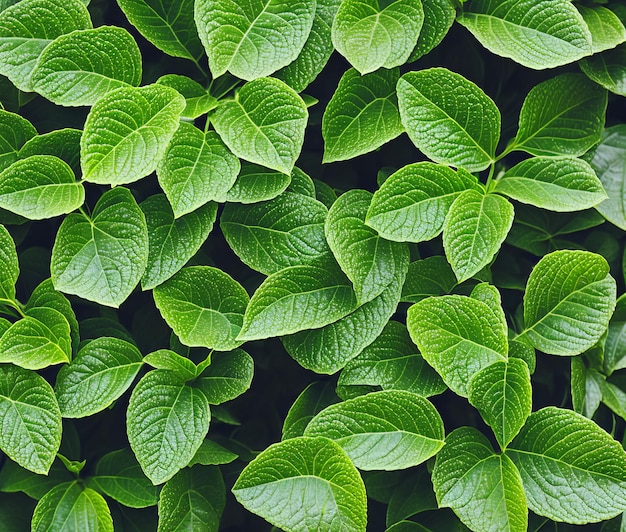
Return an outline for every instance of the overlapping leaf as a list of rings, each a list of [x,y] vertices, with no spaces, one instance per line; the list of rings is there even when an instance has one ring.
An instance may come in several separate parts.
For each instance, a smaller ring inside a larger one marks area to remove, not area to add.
[[[422,3],[424,14],[424,21],[419,35],[417,44],[409,57],[408,62],[412,62],[427,54],[437,46],[443,39],[454,22],[456,17],[456,12],[453,5],[447,0],[424,0]]]
[[[226,201],[230,202],[247,204],[270,200],[276,197],[287,189],[291,181],[291,175],[290,175],[251,163],[243,162],[240,171],[234,184],[231,189],[227,192]]]
[[[182,117],[194,119],[214,109],[217,105],[217,101],[201,84],[186,76],[175,74],[166,74],[158,79],[155,83],[164,85],[175,89],[185,98],[186,104],[185,108],[181,114]]]
[[[71,128],[63,128],[33,137],[26,142],[19,151],[19,158],[22,159],[36,155],[49,155],[57,157],[68,164],[78,177],[80,174],[80,140],[82,135],[82,131]]]
[[[457,280],[447,260],[442,256],[436,255],[410,263],[405,284],[402,290],[402,302],[415,303],[427,297],[432,296],[445,295],[451,291],[457,284]]]
[[[37,135],[37,131],[29,121],[19,115],[4,110],[0,110],[0,171],[2,171],[20,158],[19,152],[24,144]]]
[[[592,39],[592,52],[595,54],[613,48],[626,40],[626,29],[616,14],[608,8],[602,6],[598,6],[591,8],[584,6],[578,6],[578,9],[584,20],[590,32]]]
[[[16,292],[15,286],[20,272],[19,267],[18,257],[15,244],[9,232],[4,226],[0,225],[0,298],[11,301],[15,300]]]
[[[214,353],[211,360],[211,364],[205,369],[193,385],[202,391],[210,404],[217,405],[234,399],[248,390],[252,380],[254,369],[254,363],[252,357],[240,348],[227,353]]]
[[[292,405],[285,419],[282,430],[282,440],[303,436],[306,427],[313,417],[324,409],[332,404],[336,403],[339,399],[335,393],[333,384],[330,380],[325,382],[319,381],[315,381],[306,387],[297,398]]]
[[[611,92],[622,96],[626,96],[626,55],[626,45],[620,45],[614,49],[586,58],[582,59],[579,63],[581,70],[592,80],[605,88]]]

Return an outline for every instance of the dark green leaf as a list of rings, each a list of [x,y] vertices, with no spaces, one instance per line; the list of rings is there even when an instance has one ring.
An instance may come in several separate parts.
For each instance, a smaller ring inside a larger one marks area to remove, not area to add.
[[[305,388],[293,403],[285,419],[282,430],[282,440],[303,436],[306,427],[314,416],[330,405],[336,403],[339,399],[335,393],[332,381],[315,381]]]
[[[18,257],[14,241],[10,234],[4,226],[0,225],[0,298],[11,301],[15,300],[16,291],[15,286],[20,272],[19,267]]]

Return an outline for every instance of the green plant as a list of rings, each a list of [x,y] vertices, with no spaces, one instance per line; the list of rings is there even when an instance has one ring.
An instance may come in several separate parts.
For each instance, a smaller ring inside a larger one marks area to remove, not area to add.
[[[626,453],[622,446],[626,416],[626,301],[623,295],[626,159],[626,7],[610,0],[245,0],[63,0],[0,0],[0,405],[0,523],[2,530],[266,530],[390,530],[569,530],[578,524],[604,531],[622,529],[626,500]]]

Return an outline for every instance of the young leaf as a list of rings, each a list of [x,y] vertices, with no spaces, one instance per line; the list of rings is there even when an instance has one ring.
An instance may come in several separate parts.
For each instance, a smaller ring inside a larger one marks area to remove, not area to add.
[[[59,37],[45,48],[32,72],[30,81],[32,89],[57,105],[70,106],[93,105],[103,96],[112,90],[128,85],[137,86],[141,82],[142,72],[141,54],[135,40],[125,29],[113,26],[102,26],[98,28],[76,31]]]
[[[60,445],[62,428],[60,411],[53,390],[46,380],[34,372],[11,365],[1,365],[0,370],[0,419],[2,419],[3,429],[0,433],[0,449],[11,459],[30,471],[40,474],[47,474],[54,460]]]
[[[303,436],[306,427],[314,416],[332,404],[336,403],[340,400],[335,393],[332,381],[315,381],[304,389],[291,406],[283,424],[282,431],[282,440]]]
[[[148,236],[145,218],[129,190],[122,187],[118,187],[104,193],[97,202],[91,217],[80,214],[72,214],[65,218],[59,229],[52,252],[51,265],[51,274],[55,289],[112,307],[118,307],[130,294],[141,278],[146,267],[148,252]]]
[[[287,189],[291,181],[291,176],[284,173],[272,170],[252,163],[242,162],[241,166],[241,170],[232,188],[227,192],[226,201],[229,202],[247,204],[270,200],[276,197]]]
[[[73,31],[92,28],[90,16],[84,4],[78,0],[68,0],[60,3],[55,0],[23,0],[7,8],[0,13],[0,74],[7,76],[17,88],[23,91],[32,91],[30,80],[31,73],[41,53],[55,38]]]
[[[606,330],[615,306],[616,290],[616,283],[609,273],[609,266],[602,256],[586,251],[561,250],[549,254],[543,257],[531,272],[524,296],[524,317],[525,329],[521,335],[531,342],[534,347],[545,353],[567,356],[577,355],[584,352],[595,344]]]
[[[530,204],[545,209],[560,212],[564,212],[588,209],[603,201],[607,196],[600,182],[595,173],[588,163],[579,159],[556,159],[545,157],[534,157],[523,161],[506,172],[501,180],[496,181],[495,191],[521,202]]]
[[[222,446],[211,440],[205,438],[188,467],[191,467],[196,464],[207,465],[221,465],[230,463],[238,458],[238,454],[231,452]]]
[[[424,21],[419,35],[417,44],[408,59],[408,63],[416,61],[438,46],[448,32],[455,20],[456,16],[456,12],[452,3],[448,0],[424,0],[422,3],[424,14]]]
[[[92,415],[108,407],[128,389],[142,366],[142,355],[135,346],[123,340],[110,337],[101,337],[87,343],[79,352],[69,365],[62,367],[57,376],[55,392],[62,415],[67,418],[78,418]]]
[[[592,421],[574,412],[554,407],[548,407],[531,414],[522,430],[506,451],[520,472],[530,510],[553,520],[577,524],[584,524],[612,518],[626,509],[626,454],[619,443]]]
[[[446,257],[450,263],[459,282],[465,281],[477,273],[484,267],[489,264],[499,250],[507,235],[512,225],[514,217],[514,210],[512,204],[501,196],[494,194],[486,194],[473,190],[468,190],[457,196],[450,208],[445,220],[443,230],[443,240]]]
[[[313,418],[305,429],[305,436],[320,436],[327,437],[339,443],[355,466],[364,470],[391,470],[404,469],[418,465],[437,453],[443,447],[444,433],[443,421],[434,406],[426,399],[416,394],[396,390],[375,392],[329,406]]]
[[[248,161],[259,164],[286,174],[290,174],[302,147],[308,116],[307,108],[301,97],[283,82],[273,78],[260,78],[245,84],[237,94],[235,100],[221,102],[211,120],[219,135],[232,152],[239,157]],[[312,1],[307,4],[314,5]]]
[[[354,311],[358,306],[355,294],[349,281],[337,266],[325,263],[321,265],[310,265],[289,267],[267,277],[252,296],[245,313],[243,325],[238,337],[238,341],[246,341],[290,334],[303,330],[323,327],[340,319]]]
[[[271,200],[248,205],[228,204],[224,207],[220,220],[220,227],[229,245],[241,260],[250,267],[267,275],[277,272],[289,266],[309,264],[331,255],[324,233],[324,225],[328,212],[325,206],[316,199],[287,191]]]
[[[19,151],[19,159],[25,159],[34,155],[51,155],[57,157],[69,165],[76,176],[80,176],[80,140],[82,135],[82,131],[71,128],[63,128],[65,129],[54,130],[48,133],[36,136],[27,141]]]
[[[342,529],[354,532],[366,532],[367,502],[364,484],[357,470],[338,444],[326,438],[298,437],[269,446],[244,469],[233,487],[235,498],[248,510],[259,515],[274,525],[289,532],[301,530],[303,523],[308,530],[323,530]],[[316,497],[309,497],[309,493],[315,493]]]
[[[583,59],[579,62],[580,69],[592,80],[611,92],[626,97],[626,45],[620,45],[614,49]]]
[[[191,360],[173,351],[166,349],[161,349],[148,354],[144,357],[143,362],[151,366],[156,369],[168,370],[176,374],[185,381],[193,380],[197,375],[197,367]]]
[[[349,159],[375,150],[404,132],[404,128],[400,120],[396,90],[396,85],[399,78],[399,69],[395,68],[390,70],[383,69],[362,76],[354,69],[350,69],[344,73],[333,96],[326,107],[322,120],[322,133],[324,140],[324,163]]]
[[[200,38],[208,56],[210,70],[215,79],[227,71],[239,78],[250,80],[267,76],[295,60],[301,51],[310,33],[315,13],[316,1],[294,0],[287,2],[280,0],[251,0],[242,5],[232,0],[200,0],[195,2],[195,18]]]
[[[127,432],[130,445],[146,476],[156,485],[167,481],[190,462],[208,432],[210,417],[209,405],[205,396],[200,390],[187,385],[175,374],[166,370],[154,370],[147,373],[133,389],[127,411]]]
[[[194,383],[194,386],[203,392],[209,404],[216,405],[235,399],[249,389],[252,380],[254,369],[254,363],[252,357],[240,348],[227,353],[213,353],[210,365],[205,369]]]
[[[595,54],[613,48],[626,40],[626,29],[616,14],[606,7],[598,6],[591,8],[582,5],[577,7],[585,22],[591,34],[592,40],[592,52]]]
[[[185,99],[176,90],[160,85],[154,84],[142,87],[124,87],[113,90],[100,99],[92,108],[86,120],[81,141],[81,167],[86,181],[101,184],[117,185],[136,181],[152,173],[163,156],[170,141],[179,125],[179,118],[185,106]]]
[[[158,79],[155,83],[164,85],[175,89],[186,99],[186,106],[180,117],[195,119],[209,112],[217,107],[217,101],[201,84],[186,76],[175,74],[166,74]]]
[[[335,47],[362,75],[383,68],[390,69],[404,64],[415,46],[424,20],[424,13],[421,0],[398,0],[391,2],[380,2],[373,0],[344,0],[340,6],[332,26],[332,40]]]
[[[436,162],[464,168],[470,172],[484,170],[493,162],[495,150],[500,136],[500,113],[494,102],[476,85],[460,75],[443,68],[432,68],[414,72],[408,72],[401,77],[397,86],[399,107],[401,119],[410,139],[426,156]]]
[[[518,133],[507,151],[522,150],[537,156],[580,156],[600,141],[604,125],[607,102],[607,92],[582,74],[574,73],[566,73],[549,79],[533,87],[526,97],[520,112]],[[568,0],[558,0],[569,6]]]
[[[22,157],[20,153],[21,148],[31,139],[37,136],[37,132],[33,125],[27,120],[19,115],[4,110],[0,110],[0,172]],[[2,48],[0,44],[0,57]]]
[[[427,162],[420,162],[405,166],[390,176],[375,193],[366,218],[367,225],[371,226],[383,237],[390,240],[416,242],[431,240],[442,231],[445,218],[453,202],[463,191],[477,187],[476,177],[461,169],[457,172],[446,166]]]
[[[165,320],[184,345],[192,347],[205,347],[222,351],[232,350],[242,343],[236,339],[242,326],[244,313],[249,301],[249,296],[240,284],[227,274],[219,269],[207,266],[193,266],[184,268],[168,280],[154,289],[153,294],[156,306]]]
[[[442,256],[436,255],[410,263],[405,284],[402,290],[402,302],[415,303],[427,297],[431,296],[446,295],[457,285],[457,281],[453,271],[446,259]]]
[[[489,0],[473,0],[457,19],[459,23],[467,28],[478,40],[482,45],[495,54],[509,58],[529,68],[540,69],[552,68],[573,62],[592,53],[591,35],[582,17],[568,0],[544,0],[539,4],[532,0],[493,1]]]
[[[506,530],[512,532],[526,532],[528,523],[528,512],[526,506],[526,498],[519,472],[507,454],[495,455],[486,437],[472,427],[462,427],[453,431],[447,436],[444,447],[437,456],[433,472],[432,479],[439,506],[452,508],[462,521],[472,530]]]
[[[17,252],[15,244],[10,234],[4,226],[0,224],[0,298],[11,301],[15,300],[16,292],[15,286],[20,272]]]
[[[506,360],[508,348],[506,327],[502,323],[500,312],[496,312],[487,304],[478,299],[457,295],[424,298],[409,308],[407,316],[407,325],[410,336],[418,347],[424,358],[442,377],[445,383],[457,394],[467,397],[471,378],[482,369],[498,361]]]
[[[182,217],[175,219],[170,205],[164,195],[158,194],[149,197],[139,206],[145,215],[149,238],[147,266],[141,280],[142,289],[147,290],[155,287],[168,279],[183,267],[185,263],[195,255],[207,238],[213,227],[217,214],[217,205],[211,202]]]
[[[228,190],[234,185],[241,167],[239,160],[228,149],[216,133],[211,131],[204,133],[191,124],[182,122],[172,138],[163,157],[156,168],[159,182],[171,205],[176,218],[193,211],[210,201],[225,202]]]

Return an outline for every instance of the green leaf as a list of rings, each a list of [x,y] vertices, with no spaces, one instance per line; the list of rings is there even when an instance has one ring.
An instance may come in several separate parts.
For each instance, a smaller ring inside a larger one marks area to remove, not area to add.
[[[92,108],[86,120],[81,141],[81,165],[85,180],[94,183],[116,185],[134,182],[152,173],[163,156],[170,141],[179,125],[179,118],[185,106],[185,99],[176,90],[160,85],[154,84],[142,87],[124,87],[113,90],[100,99]]]
[[[164,191],[172,207],[176,218],[193,211],[210,201],[225,202],[228,190],[234,185],[241,167],[239,160],[228,149],[216,133],[211,131],[204,133],[191,124],[183,122],[173,136],[163,158],[156,167],[160,186]]]
[[[420,242],[430,240],[440,234],[443,228],[445,218],[454,200],[464,191],[478,186],[476,178],[461,168],[457,173],[447,166],[426,162],[420,162],[405,166],[388,177],[379,189],[375,193],[366,218],[367,225],[371,226],[384,238],[396,241]]]
[[[537,156],[580,156],[600,141],[605,121],[605,114],[607,103],[607,92],[582,74],[574,73],[566,73],[548,79],[532,88],[525,99],[520,112],[518,133],[507,151],[522,150]]]
[[[446,387],[440,377],[417,351],[409,336],[406,326],[396,321],[389,321],[380,335],[355,358],[348,363],[341,372],[337,386],[379,386],[384,390],[402,390],[410,392],[426,397],[444,392]]]
[[[404,128],[400,120],[396,90],[396,85],[399,78],[399,69],[395,68],[391,70],[382,69],[362,76],[353,68],[344,73],[335,91],[324,112],[322,120],[322,133],[324,140],[324,149],[323,162],[328,163],[352,158],[375,150],[404,132]]]
[[[219,465],[231,463],[238,458],[238,455],[230,451],[222,446],[211,440],[205,438],[189,465],[191,467],[196,464],[207,465]]]
[[[290,174],[299,155],[304,139],[304,133],[308,117],[308,111],[302,98],[282,81],[272,78],[260,78],[245,84],[237,94],[234,100],[221,102],[212,118],[212,122],[218,134],[233,153],[242,159],[259,164],[286,174]],[[269,0],[272,5],[276,0]],[[314,5],[313,1],[307,4]]]
[[[227,71],[239,78],[250,80],[267,76],[294,61],[302,50],[311,30],[317,2],[302,0],[292,0],[288,2],[281,0],[249,0],[244,5],[231,0],[197,0],[195,4],[195,18],[200,38],[208,55],[209,67],[214,78],[219,77]]]
[[[467,397],[471,378],[482,369],[496,362],[507,359],[508,344],[506,326],[502,323],[501,310],[497,312],[484,302],[477,299],[459,295],[425,298],[409,308],[407,316],[407,325],[410,336],[418,347],[424,358],[441,376],[446,384],[459,395]]]
[[[88,484],[127,507],[142,508],[157,505],[158,490],[143,473],[139,464],[128,447],[105,454],[97,463],[94,476],[89,478]]]
[[[10,362],[27,369],[42,369],[49,366],[70,361],[72,352],[70,330],[70,325],[62,313],[52,308],[31,308],[25,317],[14,323],[0,338],[0,363]]]
[[[414,303],[430,296],[446,295],[457,285],[457,281],[453,271],[446,259],[442,256],[436,255],[410,263],[405,284],[402,291],[402,302]]]
[[[391,470],[404,469],[420,464],[435,454],[444,446],[444,432],[443,421],[434,406],[425,398],[409,392],[394,390],[376,392],[345,401],[328,407],[314,417],[305,429],[305,436],[323,436],[335,440],[344,450],[356,467],[365,470]]]
[[[606,340],[604,346],[604,371],[606,375],[611,375],[613,372],[626,367],[626,321],[623,316],[618,316],[619,311],[624,308],[625,299],[621,297],[617,300],[616,311],[609,324]]]
[[[184,268],[168,280],[154,289],[153,294],[156,306],[165,320],[184,345],[192,347],[205,347],[222,351],[229,351],[243,343],[236,339],[241,329],[249,297],[241,285],[226,273],[219,269],[207,266],[192,266]]]
[[[15,244],[11,235],[3,225],[0,225],[0,298],[11,301],[15,300],[16,292],[15,285],[19,276],[20,271],[19,266],[18,257]]]
[[[110,337],[101,337],[87,343],[79,352],[69,365],[62,367],[58,374],[55,386],[56,397],[63,417],[70,418],[77,418],[89,416],[106,409],[130,387],[142,365],[142,355],[135,346],[123,340]]]
[[[33,499],[39,500],[49,491],[58,484],[69,481],[75,478],[65,467],[60,461],[54,461],[46,476],[40,475],[27,470],[10,460],[8,460],[3,464],[0,474],[0,492],[8,493],[23,492]],[[3,520],[3,526],[7,527]]]
[[[22,157],[19,152],[24,145],[31,139],[37,136],[37,131],[29,121],[17,114],[11,113],[4,110],[0,110],[0,172]],[[2,48],[0,44],[0,58]]]
[[[568,356],[576,355],[584,352],[595,344],[606,330],[615,306],[616,284],[609,272],[609,266],[602,256],[586,251],[561,250],[549,254],[543,257],[531,272],[524,296],[524,316],[525,330],[520,334],[530,341],[534,347],[545,353]]]
[[[70,106],[93,105],[103,96],[112,90],[128,85],[137,86],[141,82],[142,74],[141,54],[135,41],[127,30],[113,26],[102,26],[98,28],[76,31],[59,37],[45,48],[31,74],[31,88],[57,105]]]
[[[595,54],[613,48],[626,40],[626,29],[616,14],[606,7],[598,6],[591,8],[582,5],[577,7],[585,22],[591,34],[592,40],[592,52]]]
[[[431,68],[404,74],[398,82],[397,89],[400,114],[402,122],[412,142],[428,157],[436,162],[464,168],[470,172],[484,170],[494,161],[494,154],[500,135],[500,113],[494,102],[476,85],[460,75],[443,68]]]
[[[457,21],[471,32],[482,45],[495,54],[509,58],[527,67],[535,69],[547,69],[570,63],[592,53],[591,35],[582,17],[568,0],[545,0],[539,5],[533,0],[473,0],[467,9],[460,14]]]
[[[613,93],[626,97],[626,45],[620,45],[614,49],[583,59],[579,62],[580,69],[592,80]]]
[[[298,167],[295,166],[291,174],[291,181],[287,189],[287,191],[311,198],[316,200],[316,191],[313,179],[306,173]]]
[[[626,419],[626,393],[619,387],[603,379],[598,381],[601,393],[602,402],[616,414],[623,419]]]
[[[0,370],[0,418],[3,424],[3,429],[0,433],[0,449],[11,459],[30,471],[40,474],[47,474],[53,462],[60,445],[62,428],[60,412],[51,386],[40,376],[34,372],[11,365],[1,365]]]
[[[197,375],[197,367],[191,360],[173,351],[166,349],[160,349],[145,356],[143,362],[151,366],[156,369],[168,370],[176,374],[185,381],[193,380]]]
[[[173,4],[156,0],[117,0],[118,4],[130,22],[142,35],[159,49],[172,56],[185,58],[197,62],[202,56],[204,52],[196,30],[193,12],[193,0],[179,0]]]
[[[209,112],[217,107],[217,100],[212,96],[208,92],[203,86],[190,78],[182,75],[174,74],[166,74],[158,79],[155,83],[164,85],[175,89],[186,99],[186,106],[181,115],[181,117],[195,119]]]
[[[499,250],[507,235],[512,225],[514,217],[514,209],[510,202],[501,196],[494,194],[486,194],[473,190],[468,190],[457,196],[450,208],[445,220],[443,230],[443,240],[446,257],[450,263],[459,282],[465,281],[477,273],[484,267],[489,264]]]
[[[217,214],[217,206],[213,201],[188,214],[176,219],[169,203],[164,195],[158,194],[150,197],[139,205],[145,216],[148,232],[148,255],[147,266],[141,280],[142,290],[151,289],[167,280],[184,266],[198,251],[207,238],[213,227]]]
[[[190,469],[184,469],[166,483],[161,492],[159,500],[159,517],[158,532],[169,532],[175,530],[200,530],[210,532],[217,532],[219,525],[219,520],[225,504],[225,486],[219,469],[214,467],[210,468],[197,466]]]
[[[156,485],[163,483],[171,478],[191,461],[207,433],[209,427],[210,415],[209,405],[205,396],[200,390],[188,385],[173,373],[166,370],[154,370],[147,373],[133,389],[127,411],[127,432],[130,445],[146,476]]]
[[[293,192],[286,191],[270,201],[248,205],[228,204],[224,207],[220,220],[220,227],[229,245],[241,260],[250,267],[267,275],[277,272],[289,266],[309,264],[331,255],[324,233],[324,225],[328,212],[325,206],[316,199]]]
[[[65,218],[58,231],[52,252],[51,265],[52,280],[56,289],[63,292],[76,295],[107,306],[118,307],[130,294],[141,278],[146,266],[148,254],[148,237],[145,218],[129,190],[122,187],[118,187],[104,193],[98,201],[90,217],[80,214],[72,214]]]
[[[291,180],[291,176],[286,174],[263,167],[252,163],[242,162],[241,166],[241,170],[232,188],[227,192],[226,199],[229,202],[233,202],[247,204],[270,200],[276,197],[287,189]]]
[[[520,430],[531,412],[531,406],[532,392],[528,367],[522,359],[510,358],[508,362],[500,361],[484,368],[471,379],[469,387],[469,402],[478,409],[486,423],[491,427],[501,448],[505,448]]]
[[[19,151],[19,159],[25,159],[34,155],[51,155],[57,157],[68,164],[77,176],[80,175],[80,140],[82,135],[82,131],[71,128],[64,128],[33,137],[25,143]]]
[[[98,493],[92,489],[84,486],[77,480],[58,485],[51,490],[40,500],[35,509],[32,520],[31,528],[32,532],[45,532],[53,530],[65,530],[70,527],[76,530],[107,532],[113,532],[113,522],[109,508],[104,498]]]
[[[564,212],[588,209],[603,201],[607,196],[602,186],[594,171],[587,162],[579,159],[556,159],[544,157],[537,157],[527,159],[516,165],[505,173],[501,180],[496,181],[495,191],[521,202],[530,204],[545,209],[560,212]]]
[[[350,282],[334,263],[319,265],[310,265],[289,267],[267,277],[252,296],[245,313],[243,325],[238,337],[238,341],[246,341],[290,334],[303,330],[321,328],[346,316],[357,308],[357,301]]]
[[[525,426],[506,451],[519,470],[524,484],[529,510],[554,520],[577,524],[583,524],[609,519],[623,512],[626,507],[626,454],[619,443],[592,421],[574,412],[554,407],[548,407],[531,414]]]
[[[42,52],[55,38],[73,31],[92,28],[90,16],[84,4],[78,0],[68,0],[61,3],[54,0],[24,0],[0,12],[0,74],[7,76],[17,88],[23,91],[31,91],[30,75]]]
[[[415,48],[424,19],[424,13],[421,0],[398,0],[390,2],[380,2],[376,0],[343,0],[333,22],[332,31],[332,40],[337,51],[341,54],[362,74],[372,72],[382,67],[389,69],[404,64],[408,59],[411,51]]]
[[[340,400],[335,393],[334,389],[334,385],[332,381],[314,381],[305,388],[296,399],[290,408],[284,421],[282,429],[282,440],[285,440],[302,436],[307,426],[314,416],[332,404],[336,403]]]
[[[438,46],[448,32],[455,20],[456,16],[456,12],[452,3],[448,0],[422,0],[424,15],[424,21],[419,35],[417,44],[409,57],[407,62],[412,63],[425,55]]]
[[[432,478],[439,506],[451,507],[465,525],[474,530],[506,530],[512,532],[526,532],[528,523],[528,514],[522,481],[520,474],[507,454],[495,455],[486,437],[472,427],[462,427],[450,433],[446,439],[445,446],[437,456]]]
[[[269,446],[244,469],[233,487],[235,498],[247,509],[287,532],[302,530],[303,523],[308,530],[328,531],[335,530],[349,530],[355,532],[365,532],[367,519],[367,502],[364,484],[357,470],[338,444],[326,438],[298,437]]]
[[[409,518],[417,514],[430,510],[434,510],[438,508],[436,499],[429,473],[425,466],[416,470],[412,470],[410,475],[405,476],[401,482],[393,488],[391,496],[387,507],[386,520],[387,526]]]
[[[234,399],[249,389],[252,380],[254,369],[254,363],[252,357],[240,348],[227,353],[213,353],[210,365],[205,369],[194,383],[194,386],[203,392],[209,404],[217,405]]]

